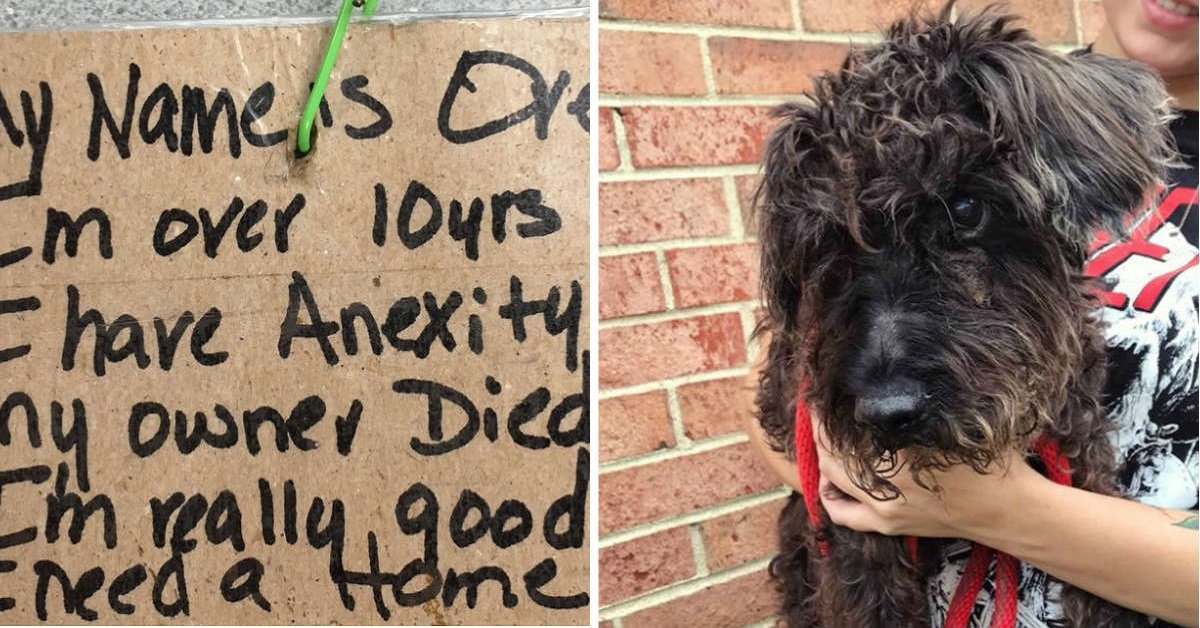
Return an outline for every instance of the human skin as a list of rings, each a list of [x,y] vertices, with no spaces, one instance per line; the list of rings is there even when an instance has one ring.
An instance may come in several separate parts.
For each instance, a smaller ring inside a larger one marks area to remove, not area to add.
[[[1151,0],[1103,0],[1106,23],[1093,44],[1093,52],[1141,61],[1157,70],[1178,108],[1197,109],[1198,63],[1200,56],[1197,49],[1198,33],[1197,19],[1194,15],[1188,17],[1168,15]],[[1173,0],[1179,4],[1187,5],[1195,12],[1196,0]]]
[[[934,475],[938,493],[918,486],[900,464],[899,471],[891,480],[903,497],[886,501],[873,499],[850,481],[839,457],[828,449],[819,422],[814,421],[821,475],[819,485],[821,503],[834,523],[859,531],[908,536],[967,539],[1001,550],[1054,576],[1119,605],[1185,626],[1197,626],[1198,604],[1198,532],[1182,524],[1195,521],[1195,512],[1159,508],[1056,484],[1036,472],[1015,452],[989,473],[981,474],[963,465]],[[798,476],[791,462],[768,447],[756,419],[747,426],[757,446],[780,477],[798,492]]]

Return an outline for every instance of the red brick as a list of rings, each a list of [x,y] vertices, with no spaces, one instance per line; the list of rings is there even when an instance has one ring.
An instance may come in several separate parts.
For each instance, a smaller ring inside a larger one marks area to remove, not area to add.
[[[754,383],[749,377],[735,377],[682,385],[678,388],[677,394],[685,432],[692,439],[701,439],[742,430],[755,408],[755,396]]]
[[[605,93],[628,94],[695,95],[707,93],[701,58],[699,38],[693,35],[610,30],[602,28],[599,32],[600,52],[600,91]]]
[[[758,295],[758,246],[753,244],[730,245],[669,250],[666,255],[676,307],[690,307],[714,303],[748,300]]]
[[[745,342],[740,317],[734,313],[679,319],[656,323],[614,327],[600,331],[600,386],[607,389],[740,365],[746,362]]]
[[[759,621],[778,612],[780,608],[780,600],[774,584],[765,569],[739,577],[727,582],[711,586],[691,595],[671,600],[663,604],[640,611],[623,618],[622,625],[628,628],[675,626],[681,625],[681,618],[686,618],[687,628],[726,628],[732,626],[742,626]]]
[[[1076,43],[1076,37],[1072,0],[1007,0],[1006,9],[1024,19],[1018,24],[1027,28],[1043,43]],[[994,2],[991,0],[962,0],[957,5],[959,14],[966,12],[974,13]]]
[[[659,390],[640,394],[603,399],[599,401],[599,448],[601,461],[636,455],[671,446],[675,443],[669,417],[666,391]]]
[[[1094,42],[1106,23],[1106,17],[1101,2],[1093,0],[1079,0],[1079,6],[1082,35],[1082,40],[1081,44],[1086,45]]]
[[[843,61],[849,48],[842,44],[820,42],[782,41],[735,37],[713,37],[708,40],[716,91],[725,94],[798,94],[811,88],[811,76],[829,70],[837,69]]]
[[[602,107],[599,111],[599,170],[612,170],[621,165],[616,141],[613,117],[614,113],[612,109]]]
[[[687,528],[678,527],[599,550],[600,605],[609,605],[651,590],[693,577],[696,573],[693,551]]]
[[[665,22],[674,22],[731,25],[760,26],[771,28],[792,28],[793,24],[789,0],[600,0],[599,14],[602,18]]]
[[[742,217],[744,232],[747,238],[753,239],[757,237],[757,224],[755,218],[755,195],[761,179],[759,175],[740,175],[735,177],[735,187]]]
[[[656,258],[652,252],[639,254],[601,257],[599,261],[600,318],[603,319],[662,311],[665,307],[664,297]]]
[[[728,514],[702,523],[701,530],[708,567],[713,572],[730,568],[754,559],[771,556],[778,551],[777,530],[777,521],[783,502],[782,498],[758,506]]]
[[[940,0],[842,0],[834,2],[827,0],[801,0],[801,19],[806,31],[865,32],[879,33],[886,29],[893,21],[906,15],[913,9],[922,7],[929,12],[936,13],[944,3]]]
[[[601,183],[599,192],[600,232],[600,244],[610,244],[652,242],[668,239],[718,236],[727,234],[729,222],[720,178],[699,178],[695,179],[670,179],[646,181]]]
[[[600,528],[604,534],[634,525],[688,512],[777,486],[780,482],[749,442],[603,474],[600,480]]]
[[[751,164],[759,161],[765,140],[775,122],[770,116],[770,107],[734,106],[712,107],[629,107],[621,110],[634,167],[652,167],[724,164]]]

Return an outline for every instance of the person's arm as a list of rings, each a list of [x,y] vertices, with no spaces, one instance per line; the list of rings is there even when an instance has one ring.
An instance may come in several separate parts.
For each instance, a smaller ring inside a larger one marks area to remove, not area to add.
[[[784,453],[775,451],[767,442],[767,437],[758,421],[755,413],[751,412],[747,417],[745,425],[745,430],[758,453],[768,464],[776,476],[794,490],[800,492],[798,473],[794,462],[788,459]]]
[[[1002,516],[975,524],[968,532],[969,538],[1010,554],[1054,576],[1112,602],[1177,624],[1196,626],[1198,613],[1198,537],[1195,512],[1155,508],[1138,502],[1065,487],[1043,479],[1033,479],[1010,490]]]
[[[1048,573],[1113,603],[1182,625],[1196,626],[1200,603],[1197,594],[1200,566],[1195,512],[1160,509],[1137,502],[1058,485],[1040,475],[1015,453],[1009,460],[1007,470],[982,475],[965,466],[954,467],[936,475],[941,492],[935,494],[917,485],[905,470],[890,479],[905,497],[883,502],[872,499],[850,482],[840,461],[827,448],[816,424],[822,477],[821,500],[832,521],[853,529],[887,534],[968,539],[1001,550]]]
[[[749,412],[743,412],[744,420],[744,429],[757,452],[768,464],[777,477],[795,491],[800,492],[798,472],[794,462],[790,460],[784,453],[776,451],[769,445],[766,434],[758,420],[758,412],[752,407]],[[764,339],[760,339],[760,348],[758,358],[743,383],[752,390],[756,390],[759,384],[759,376],[765,364],[768,342]]]

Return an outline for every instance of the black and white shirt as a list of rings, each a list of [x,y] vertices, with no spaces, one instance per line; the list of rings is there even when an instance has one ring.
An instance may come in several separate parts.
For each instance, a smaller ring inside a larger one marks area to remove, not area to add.
[[[1109,367],[1105,394],[1108,410],[1120,426],[1114,438],[1122,468],[1119,481],[1128,497],[1158,507],[1197,510],[1200,470],[1198,400],[1200,389],[1197,378],[1200,283],[1197,244],[1197,111],[1184,111],[1172,122],[1172,131],[1186,167],[1171,171],[1168,190],[1136,219],[1129,238],[1098,245],[1086,265],[1088,273],[1101,279],[1105,288],[1101,318],[1106,327]],[[1064,625],[1059,599],[1061,583],[1023,563],[1019,589],[1018,626],[1056,628]],[[947,546],[929,589],[933,625],[942,625],[971,547],[965,540]],[[990,627],[993,584],[991,575],[977,599],[971,626]]]

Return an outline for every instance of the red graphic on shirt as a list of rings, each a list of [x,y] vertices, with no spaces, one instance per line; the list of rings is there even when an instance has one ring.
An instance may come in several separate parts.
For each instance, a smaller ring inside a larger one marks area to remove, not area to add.
[[[1182,206],[1197,204],[1197,188],[1175,187],[1157,205],[1145,214],[1133,229],[1128,239],[1114,243],[1111,234],[1103,231],[1097,235],[1090,248],[1090,252],[1095,254],[1085,265],[1085,274],[1094,277],[1103,277],[1136,255],[1160,261],[1165,260],[1169,250],[1164,246],[1151,242],[1150,239],[1176,210]],[[1153,310],[1172,281],[1184,271],[1200,263],[1200,256],[1195,255],[1178,267],[1169,269],[1147,281],[1132,302],[1135,309],[1148,312]],[[1100,299],[1106,306],[1124,310],[1130,302],[1130,295],[1120,292],[1103,290],[1099,292]]]

